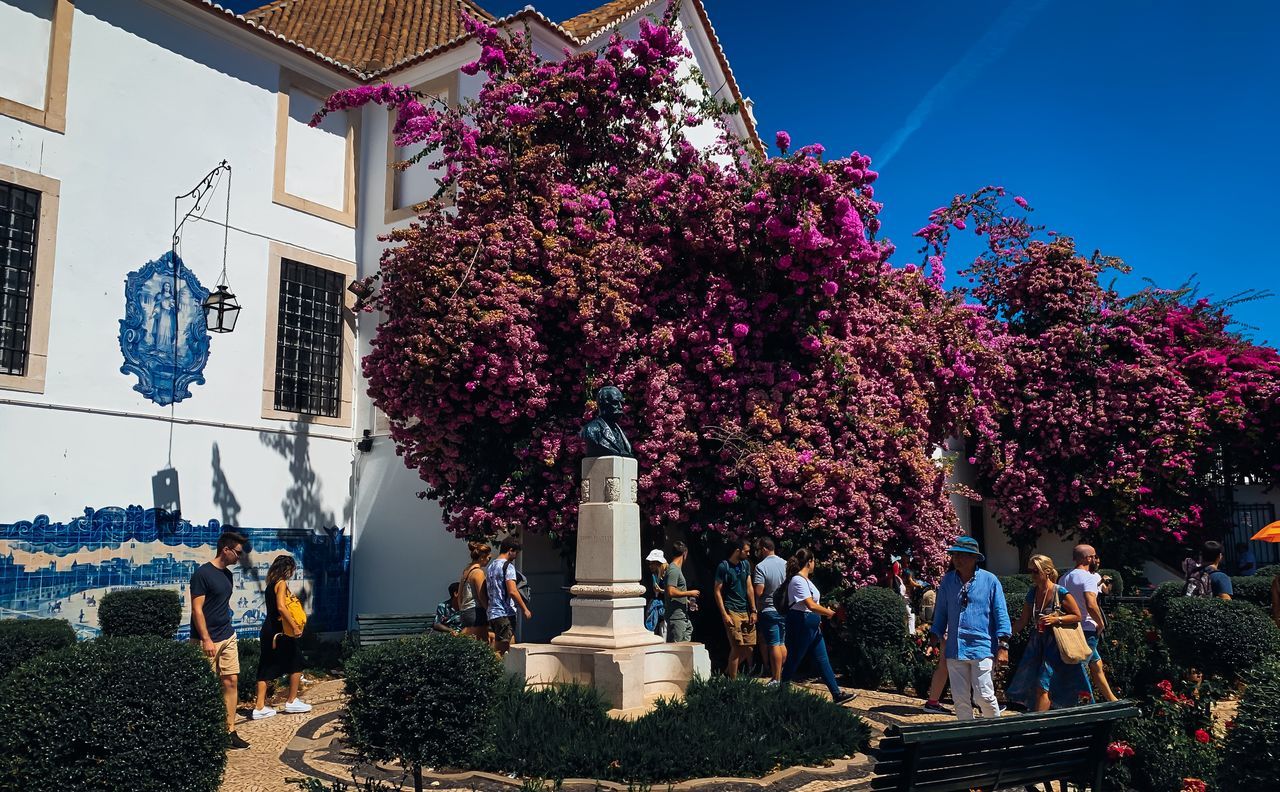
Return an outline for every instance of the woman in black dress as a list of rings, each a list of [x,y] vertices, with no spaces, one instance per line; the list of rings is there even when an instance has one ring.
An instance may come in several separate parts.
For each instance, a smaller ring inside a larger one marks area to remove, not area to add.
[[[303,660],[297,638],[290,637],[285,630],[300,635],[301,628],[290,615],[286,603],[291,597],[287,582],[296,571],[296,561],[285,553],[276,557],[269,568],[265,590],[266,618],[260,633],[261,652],[257,674],[256,705],[252,713],[253,720],[271,717],[277,714],[276,710],[266,705],[267,686],[282,676],[289,675],[289,695],[283,710],[287,713],[304,713],[311,710],[311,705],[302,702],[298,697],[303,665]]]

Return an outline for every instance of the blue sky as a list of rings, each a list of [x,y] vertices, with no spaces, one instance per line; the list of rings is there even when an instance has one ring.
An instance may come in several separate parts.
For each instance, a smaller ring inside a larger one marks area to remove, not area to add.
[[[1249,288],[1280,290],[1280,255],[1265,233],[1280,229],[1280,45],[1280,4],[1263,0],[1128,0],[1121,2],[1094,0],[974,0],[961,4],[943,0],[808,2],[786,5],[760,0],[703,0],[743,92],[753,100],[762,136],[770,143],[776,130],[787,129],[796,145],[820,141],[834,157],[857,150],[875,159],[885,232],[900,248],[898,261],[912,260],[916,245],[910,234],[951,195],[998,183],[1032,202],[1038,222],[1075,237],[1082,250],[1098,249],[1125,259],[1135,271],[1118,282],[1123,291],[1142,287],[1142,276],[1175,287],[1196,273],[1204,294],[1221,298]],[[1235,307],[1238,319],[1255,327],[1254,340],[1280,343],[1280,296]],[[594,7],[592,0],[535,0],[534,6],[557,21]],[[530,0],[479,0],[499,16],[520,9]]]

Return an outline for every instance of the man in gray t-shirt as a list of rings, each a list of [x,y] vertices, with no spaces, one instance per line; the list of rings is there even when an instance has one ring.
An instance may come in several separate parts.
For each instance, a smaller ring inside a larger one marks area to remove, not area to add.
[[[774,606],[774,594],[786,581],[786,562],[776,554],[773,539],[764,537],[755,541],[755,555],[757,560],[752,579],[760,624],[758,645],[762,656],[769,666],[772,679],[771,686],[780,682],[782,668],[786,659],[785,634],[785,614],[779,614]]]
[[[688,548],[683,541],[675,541],[672,546],[672,558],[667,570],[666,580],[665,603],[669,642],[692,642],[692,625],[689,615],[690,605],[701,593],[695,589],[689,589],[682,567],[687,556]]]

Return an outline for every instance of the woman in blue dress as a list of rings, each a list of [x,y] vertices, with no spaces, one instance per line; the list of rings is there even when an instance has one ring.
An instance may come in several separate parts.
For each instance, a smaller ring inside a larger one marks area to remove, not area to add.
[[[1027,596],[1022,613],[1013,624],[1013,633],[1017,634],[1030,624],[1036,625],[1016,672],[1007,690],[1007,699],[1024,705],[1028,711],[1042,711],[1093,702],[1093,695],[1085,663],[1071,664],[1062,661],[1051,627],[1060,625],[1067,626],[1078,624],[1082,618],[1080,608],[1066,588],[1057,584],[1058,573],[1049,557],[1038,554],[1031,557],[1028,572],[1033,576],[1033,585]]]

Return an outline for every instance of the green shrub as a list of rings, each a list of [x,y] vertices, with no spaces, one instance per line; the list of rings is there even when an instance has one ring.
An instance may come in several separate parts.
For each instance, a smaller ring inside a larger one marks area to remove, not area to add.
[[[1125,592],[1125,578],[1119,570],[1099,568],[1098,574],[1104,577],[1110,576],[1112,579],[1112,589],[1110,593],[1111,596],[1123,596]]]
[[[1193,666],[1209,674],[1235,676],[1280,653],[1280,630],[1262,610],[1248,603],[1205,597],[1181,597],[1170,602],[1162,631],[1175,661],[1185,666]]]
[[[654,710],[633,722],[608,718],[606,705],[594,688],[570,685],[525,690],[518,680],[505,682],[495,709],[495,732],[491,749],[476,758],[478,769],[556,780],[572,777],[609,780],[645,785],[716,776],[762,776],[779,767],[818,763],[866,749],[869,728],[850,711],[798,688],[769,689],[751,680],[716,677],[708,681],[695,679],[682,699],[659,701]]]
[[[1254,577],[1264,578],[1270,582],[1276,575],[1280,575],[1280,564],[1274,564],[1276,565],[1271,565],[1260,567],[1254,572]]]
[[[358,650],[346,664],[346,689],[349,699],[345,722],[347,736],[363,760],[398,761],[415,773],[423,767],[464,766],[473,758],[476,748],[490,743],[488,714],[503,670],[497,657],[487,645],[471,638],[434,633],[418,637],[400,639]],[[520,736],[522,748],[543,739],[536,729]]]
[[[182,614],[182,607],[177,592],[170,589],[144,588],[113,591],[105,595],[99,605],[98,616],[103,635],[108,637],[149,636],[164,638],[173,638],[177,632]]]
[[[0,621],[0,679],[25,661],[45,653],[76,644],[76,635],[70,624],[62,619],[9,619]]]
[[[1114,691],[1120,696],[1136,697],[1163,679],[1172,679],[1179,674],[1169,654],[1168,648],[1156,627],[1154,620],[1148,612],[1122,607],[1108,613],[1106,630],[1102,634],[1102,645],[1100,649],[1108,679]]]
[[[1237,576],[1231,578],[1233,592],[1232,599],[1248,602],[1263,608],[1269,611],[1271,604],[1271,577],[1263,578],[1255,576]]]
[[[1274,659],[1254,669],[1246,677],[1246,687],[1232,728],[1228,731],[1219,781],[1220,788],[1225,792],[1256,792],[1261,789],[1272,788],[1280,777],[1280,662]]]
[[[1131,757],[1108,766],[1106,788],[1147,792],[1176,792],[1183,789],[1183,778],[1197,778],[1211,785],[1222,757],[1214,741],[1202,743],[1193,736],[1199,729],[1211,734],[1212,726],[1207,707],[1181,704],[1155,699],[1142,702],[1141,716],[1120,721],[1113,734],[1113,740],[1129,744],[1135,754]]]
[[[238,678],[238,697],[241,702],[254,700],[256,693],[256,687],[257,673],[261,654],[260,639],[242,638],[237,640],[238,655],[240,666],[240,672]]]
[[[1008,575],[999,577],[1002,587],[1006,594],[1012,594],[1017,596],[1020,600],[1033,587],[1033,580],[1029,574],[1022,573],[1020,574]]]
[[[1149,605],[1151,611],[1157,625],[1162,625],[1171,602],[1182,598],[1185,585],[1183,581],[1178,580],[1174,581],[1167,581],[1159,585],[1153,593]]]
[[[39,792],[118,792],[216,792],[221,784],[226,751],[225,711],[218,684],[201,652],[194,645],[156,638],[132,637],[92,640],[35,658],[12,672],[0,684],[0,788]]]
[[[855,686],[874,690],[888,681],[899,682],[903,680],[905,667],[904,660],[908,653],[906,629],[907,610],[903,598],[891,589],[865,586],[840,595],[837,599],[844,612],[843,620],[836,625],[832,643],[833,665],[850,676]]]

